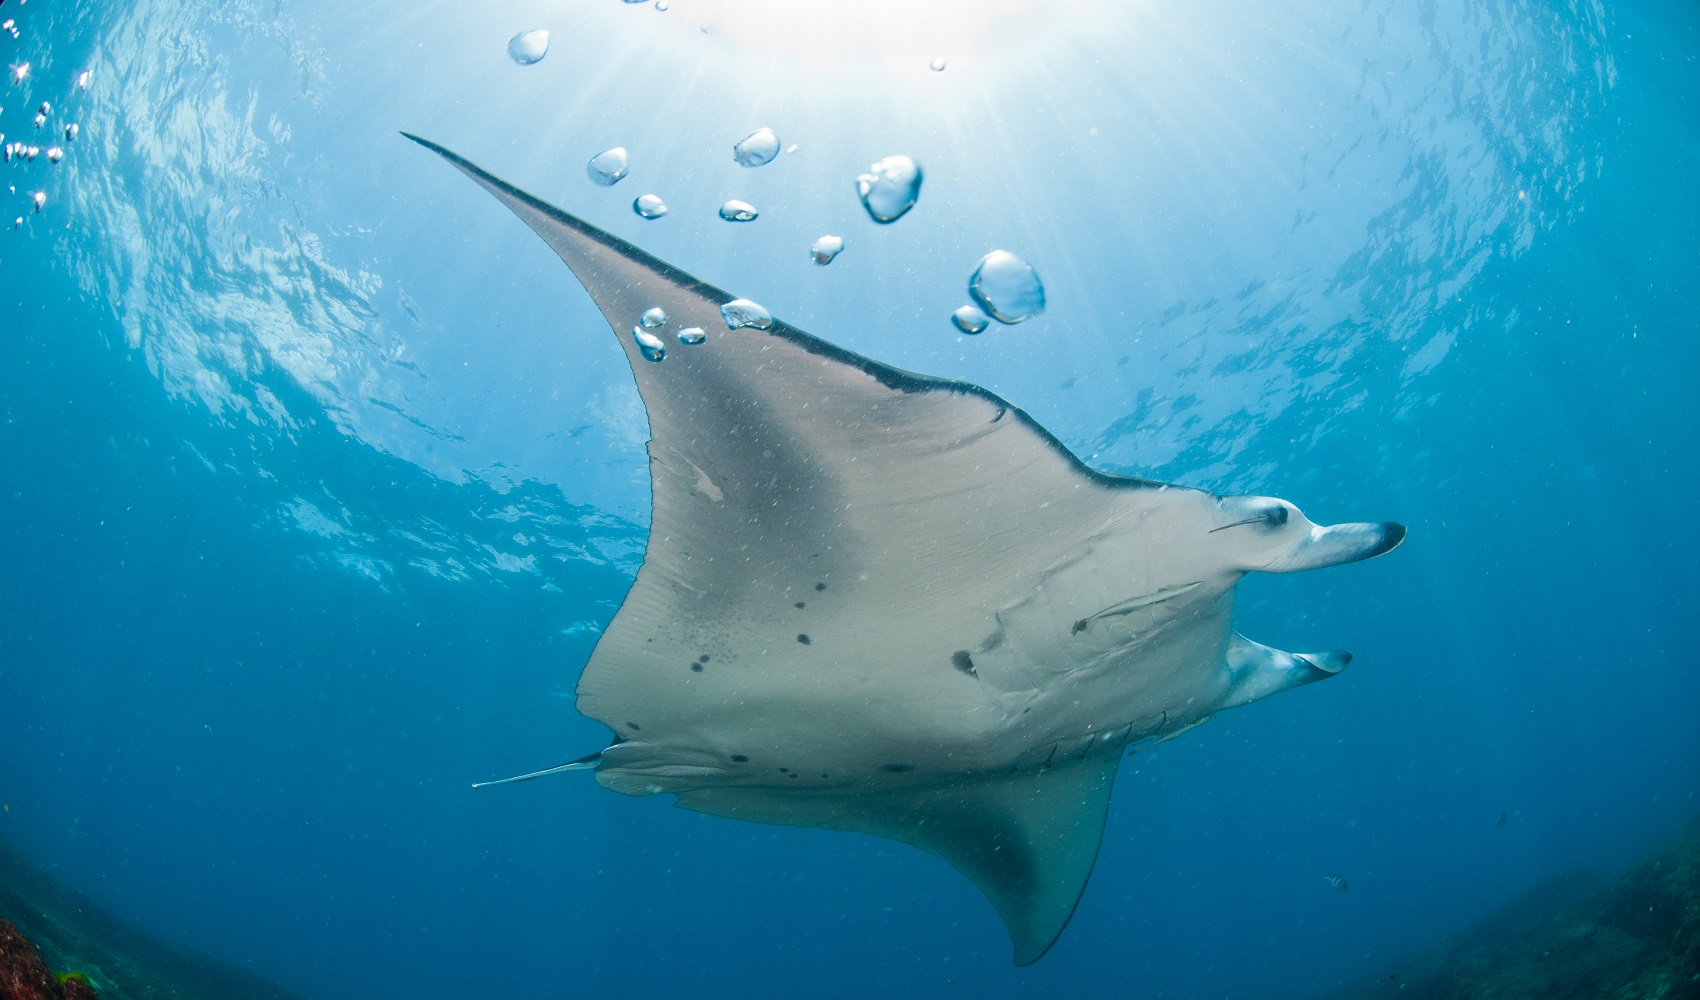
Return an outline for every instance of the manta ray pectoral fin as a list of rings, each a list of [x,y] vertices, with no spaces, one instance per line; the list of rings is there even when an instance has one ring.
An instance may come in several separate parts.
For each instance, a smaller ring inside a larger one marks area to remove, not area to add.
[[[476,788],[515,783],[563,772],[586,770],[595,770],[601,763],[602,753],[598,752],[581,758],[549,768],[506,778],[474,783],[471,787]]]
[[[1231,636],[1225,660],[1231,677],[1231,685],[1222,702],[1221,708],[1237,707],[1282,691],[1333,676],[1346,668],[1352,662],[1352,653],[1341,651],[1295,654],[1276,649],[1251,641],[1237,634]]]
[[[1109,754],[1041,771],[965,779],[957,783],[847,793],[785,794],[750,788],[703,788],[679,795],[680,806],[728,817],[769,823],[863,832],[900,841],[940,855],[976,884],[1001,916],[1011,937],[1016,966],[1035,963],[1055,943],[1074,911],[1095,863],[1120,754]]]

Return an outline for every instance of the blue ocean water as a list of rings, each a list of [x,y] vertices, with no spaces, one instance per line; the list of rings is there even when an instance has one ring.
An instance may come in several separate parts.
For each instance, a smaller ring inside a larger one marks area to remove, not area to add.
[[[128,919],[311,997],[795,995],[1313,996],[1422,950],[1555,874],[1625,866],[1700,816],[1700,680],[1690,662],[1700,343],[1700,11],[1691,3],[1068,3],[644,4],[29,1],[5,3],[0,133],[65,156],[12,157],[0,229],[0,836]],[[417,132],[821,337],[902,368],[982,383],[1020,405],[1094,466],[1211,489],[1284,496],[1320,521],[1396,518],[1412,528],[1405,547],[1375,562],[1242,585],[1240,630],[1284,649],[1352,649],[1358,660],[1342,677],[1233,712],[1123,763],[1096,873],[1066,934],[1037,966],[1012,968],[1004,928],[977,890],[936,857],[865,836],[734,823],[609,793],[581,774],[473,793],[470,782],[544,767],[601,748],[607,730],[573,712],[573,683],[642,558],[648,507],[644,412],[609,330],[559,260],[489,198],[396,133]],[[1044,275],[1050,308],[1037,319],[967,339],[948,324],[975,260],[1003,247]],[[854,176],[894,152],[927,169],[917,209],[887,228],[861,214]],[[732,162],[731,143],[764,125],[798,148],[755,170]],[[586,179],[584,161],[615,144],[631,150],[631,176],[607,189]],[[543,61],[516,66],[507,39],[540,26],[553,38]],[[845,237],[841,258],[817,269],[807,247],[827,231]],[[730,197],[757,205],[759,221],[730,225],[714,213]],[[646,222],[628,206],[659,193],[672,211]]]

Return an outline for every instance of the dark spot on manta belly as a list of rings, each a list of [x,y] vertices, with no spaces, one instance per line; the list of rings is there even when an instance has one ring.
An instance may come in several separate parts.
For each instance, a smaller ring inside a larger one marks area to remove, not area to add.
[[[710,658],[709,654],[701,654],[698,658],[698,662],[703,663],[709,662]]]
[[[1071,634],[1078,634],[1089,627],[1089,619],[1082,618],[1074,622],[1071,630]]]
[[[796,638],[797,642],[803,645],[810,645],[812,641],[810,637],[806,634],[798,634]]]
[[[892,773],[907,773],[915,770],[915,766],[907,764],[888,764],[881,765],[881,770]]]
[[[740,763],[745,763],[749,761],[749,757],[741,754],[734,754],[729,757],[733,762]]]
[[[957,650],[951,656],[951,662],[955,668],[971,676],[977,676],[977,671],[968,650]]]
[[[690,669],[694,672],[702,672],[704,668],[702,664],[699,662],[690,664]]]
[[[817,582],[814,589],[818,592],[823,591],[828,588],[826,582]]]
[[[641,730],[641,726],[637,723],[628,721],[626,724],[629,728],[635,731]]]
[[[806,607],[805,602],[800,601],[795,603],[794,607],[798,609],[802,609]]]

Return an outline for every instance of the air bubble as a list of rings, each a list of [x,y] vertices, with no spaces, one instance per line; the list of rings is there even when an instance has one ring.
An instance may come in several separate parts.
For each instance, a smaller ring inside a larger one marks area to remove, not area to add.
[[[811,247],[811,258],[816,265],[823,266],[827,265],[842,251],[844,243],[841,237],[830,235],[826,235],[819,238]]]
[[[721,206],[718,213],[721,219],[732,222],[747,222],[756,220],[759,214],[755,207],[746,202],[734,199],[726,202]]]
[[[611,186],[623,178],[629,170],[629,159],[627,151],[624,147],[615,147],[597,154],[588,161],[586,168],[587,174],[591,180],[600,186]]]
[[[519,65],[531,65],[543,59],[549,48],[549,31],[545,29],[535,29],[515,35],[508,43],[507,51],[511,59]]]
[[[689,327],[678,331],[677,340],[682,344],[692,346],[699,345],[705,342],[707,334],[699,327]]]
[[[655,329],[663,326],[667,323],[668,317],[665,311],[659,307],[652,307],[641,314],[640,321],[641,326],[647,329]]]
[[[76,139],[80,131],[80,126],[74,122],[66,125],[64,130],[65,140],[70,141]]]
[[[954,311],[951,317],[952,322],[963,334],[974,335],[982,333],[989,325],[990,319],[985,312],[973,305],[965,305]]]
[[[666,12],[670,7],[668,0],[655,0],[654,7],[657,11]]]
[[[759,329],[769,329],[773,324],[773,317],[767,309],[754,301],[740,298],[731,301],[721,306],[721,314],[729,329],[749,327]]]
[[[635,199],[632,206],[634,213],[642,218],[651,220],[660,218],[668,213],[668,208],[660,198],[653,194],[646,194]]]
[[[664,360],[666,355],[666,346],[659,338],[640,327],[633,327],[632,335],[643,357],[650,362],[660,362]]]
[[[739,165],[747,167],[759,167],[772,161],[778,154],[780,147],[779,141],[772,129],[763,127],[753,132],[737,142],[733,148],[734,159]]]
[[[84,70],[76,76],[75,83],[76,87],[80,90],[86,90],[89,84],[92,74],[92,70]]]
[[[913,159],[905,155],[893,155],[885,158],[871,165],[868,172],[857,177],[857,191],[866,211],[877,223],[888,224],[900,218],[915,205],[922,182],[922,169]]]
[[[45,205],[47,200],[45,192],[41,191],[37,191],[30,196],[34,207],[34,211],[39,213]]]
[[[992,317],[1004,324],[1015,324],[1042,313],[1046,305],[1045,293],[1039,275],[1024,261],[1008,251],[996,250],[982,258],[969,279],[969,292],[975,303]]]
[[[935,72],[943,72],[947,67],[947,62],[944,57],[940,56],[934,58],[929,64],[929,68]]]
[[[22,83],[28,77],[30,70],[30,63],[25,62],[11,67],[11,81],[14,85]]]
[[[50,147],[45,151],[47,159],[52,163],[59,163],[63,157],[63,150],[59,147]]]

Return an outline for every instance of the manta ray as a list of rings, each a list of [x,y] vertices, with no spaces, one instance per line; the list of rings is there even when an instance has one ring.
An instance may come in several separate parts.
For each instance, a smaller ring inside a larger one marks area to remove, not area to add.
[[[1349,653],[1285,653],[1233,632],[1234,587],[1246,572],[1288,573],[1381,556],[1405,538],[1398,523],[1313,524],[1293,504],[1267,497],[1227,495],[1093,470],[1024,411],[979,385],[905,372],[823,341],[509,184],[436,143],[403,132],[478,183],[545,240],[582,284],[621,342],[648,415],[653,517],[645,555],[627,596],[598,641],[577,685],[577,709],[613,730],[612,745],[583,759],[503,781],[588,769],[602,786],[631,795],[672,794],[683,808],[754,822],[865,832],[941,855],[983,892],[1008,927],[1017,966],[1036,962],[1056,941],[1075,909],[1096,860],[1115,775],[1123,755],[1178,735],[1222,711],[1341,672]]]

